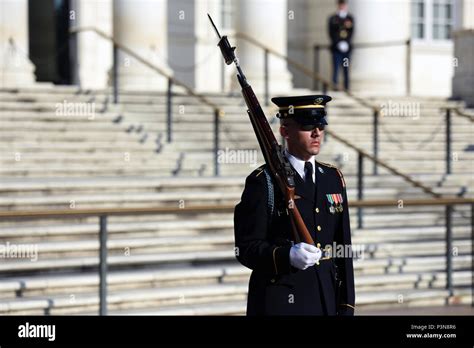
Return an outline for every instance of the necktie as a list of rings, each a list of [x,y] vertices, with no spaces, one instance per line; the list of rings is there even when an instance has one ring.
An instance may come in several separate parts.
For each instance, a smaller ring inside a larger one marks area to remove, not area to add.
[[[314,183],[312,177],[313,171],[313,167],[311,162],[305,162],[305,191],[311,194],[311,197],[315,196],[314,195],[315,190]]]

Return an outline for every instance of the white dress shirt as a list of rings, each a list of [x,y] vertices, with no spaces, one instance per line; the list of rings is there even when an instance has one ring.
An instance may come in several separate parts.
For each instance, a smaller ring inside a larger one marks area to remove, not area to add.
[[[345,18],[347,17],[348,13],[348,11],[344,11],[341,10],[337,11],[337,13],[339,17],[344,19]]]
[[[304,168],[305,164],[306,161],[300,159],[290,153],[289,153],[287,149],[285,149],[285,154],[289,161],[293,167],[297,172],[302,179],[305,180],[305,172]],[[313,168],[312,179],[313,183],[315,183],[315,172],[316,168],[315,163],[315,156],[313,156],[307,161],[312,164]]]

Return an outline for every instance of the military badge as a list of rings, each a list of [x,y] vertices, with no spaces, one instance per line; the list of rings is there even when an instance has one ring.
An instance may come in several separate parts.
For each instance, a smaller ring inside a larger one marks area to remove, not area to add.
[[[334,196],[336,197],[337,203],[336,211],[340,213],[344,212],[343,211],[343,207],[342,202],[343,204],[343,199],[342,194],[335,194]]]
[[[338,213],[342,213],[343,211],[343,199],[342,194],[326,194],[327,199],[330,205],[329,210],[330,213],[333,214]]]
[[[324,99],[320,97],[318,98],[316,98],[314,102],[314,104],[318,105],[322,103]]]
[[[335,203],[331,194],[326,194],[327,199],[330,205],[329,207],[329,211],[331,214],[335,214],[336,210],[336,208],[334,206]]]

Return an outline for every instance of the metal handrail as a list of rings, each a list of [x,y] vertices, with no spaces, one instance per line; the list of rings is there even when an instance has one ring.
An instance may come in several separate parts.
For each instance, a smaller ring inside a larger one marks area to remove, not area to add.
[[[273,49],[260,42],[254,38],[249,36],[246,34],[237,32],[233,36],[247,41],[269,53],[284,60],[295,68],[299,70],[306,75],[321,82],[332,89],[342,91],[348,96],[357,101],[361,105],[371,109],[374,111],[380,111],[381,108],[368,102],[364,99],[355,95],[349,91],[346,90],[332,83],[332,81],[327,80],[318,73],[308,68],[304,65]]]
[[[445,120],[446,127],[445,144],[445,152],[446,174],[452,174],[452,130],[451,132],[452,126],[452,114],[456,114],[454,115],[465,118],[472,122],[474,121],[474,115],[470,115],[462,111],[457,107],[446,106],[441,108],[441,110],[444,110],[446,119]]]
[[[425,192],[435,197],[440,197],[440,194],[435,193],[431,188],[412,178],[386,163],[378,158],[378,153],[377,146],[374,146],[374,155],[371,155],[365,151],[334,133],[329,130],[325,130],[328,134],[340,142],[358,152],[362,156],[371,160],[374,164],[375,169],[379,165],[394,174],[403,178],[403,179],[416,187],[420,188]],[[284,60],[307,75],[315,78],[333,87],[335,86],[333,83],[325,79],[320,75],[307,68],[303,65],[293,60],[256,40],[243,33],[236,33],[235,36],[247,41]],[[346,90],[343,90],[347,95],[357,101],[362,105],[372,109],[374,113],[374,123],[377,127],[380,110],[380,108],[371,104],[359,97]],[[377,132],[374,132],[375,139],[373,144],[377,143]]]
[[[409,183],[416,187],[422,189],[426,193],[432,196],[438,198],[442,196],[438,193],[434,192],[431,188],[427,186],[405,174],[400,171],[392,166],[379,159],[353,144],[329,130],[324,131],[338,141],[351,148],[357,152],[361,156],[366,158],[370,160],[376,164],[386,169],[393,174],[400,177]]]
[[[234,36],[242,39],[264,50],[265,54],[265,89],[266,103],[268,100],[268,84],[269,86],[267,70],[268,72],[268,54],[272,54],[284,60],[289,64],[298,70],[300,70],[303,74],[323,83],[323,93],[326,94],[327,87],[331,87],[332,89],[344,92],[348,96],[363,106],[371,109],[373,113],[373,153],[375,158],[378,158],[378,127],[381,108],[368,102],[364,99],[343,88],[334,84],[330,81],[322,77],[318,72],[308,69],[307,67],[300,63],[267,46],[253,38],[243,33],[236,33]],[[378,174],[378,168],[374,161],[373,172],[374,176]]]
[[[363,48],[382,47],[399,46],[406,45],[408,40],[397,40],[399,41],[395,41],[373,42],[359,42],[353,43],[350,45],[354,48]],[[327,49],[331,47],[331,44],[314,44],[315,47]]]
[[[171,207],[165,207],[161,206],[157,207],[111,208],[68,209],[34,210],[5,211],[0,211],[0,219],[19,219],[42,218],[61,218],[95,216],[100,216],[104,215],[111,216],[136,215],[171,214],[201,213],[214,212],[221,213],[234,211],[235,205],[229,204],[221,205],[202,205],[188,206],[181,208],[175,206]],[[444,197],[445,198],[427,199],[403,199],[403,206],[438,206],[451,205],[474,204],[474,198]],[[401,200],[397,199],[385,199],[381,200],[375,199],[370,200],[355,200],[349,201],[349,207],[357,208],[364,207],[380,207],[399,206]]]
[[[204,103],[213,108],[215,111],[216,134],[218,132],[220,109],[217,105],[213,103],[203,96],[195,92],[188,86],[165,72],[164,70],[153,64],[126,46],[116,41],[113,37],[94,27],[83,27],[70,29],[70,33],[74,34],[85,31],[91,31],[112,42],[114,46],[122,50],[156,72],[169,79],[169,83],[173,83],[182,86],[191,95],[199,99]],[[256,40],[242,33],[237,33],[236,36],[249,41],[250,42],[281,58],[286,60],[291,64],[295,66],[309,74],[314,74],[304,66],[279,53],[271,48],[265,46]],[[355,96],[351,96],[362,104],[374,110],[374,117],[378,118],[379,111],[362,99]],[[418,182],[414,185],[421,188],[426,192],[432,194],[435,198],[438,195],[431,190],[431,189]],[[216,135],[214,140],[215,146],[215,162],[217,161],[218,138]],[[383,162],[383,167],[387,168],[393,173],[399,172],[397,170],[384,163]],[[330,82],[323,79],[318,73],[317,75],[318,79],[326,81],[332,86],[334,85]],[[364,157],[371,158],[376,158],[367,153],[363,152]],[[217,163],[215,163],[215,173],[217,176],[219,173]],[[329,133],[337,139],[342,139],[331,132]],[[355,149],[356,147],[346,142],[347,145]],[[409,182],[413,184],[414,180],[411,178]],[[345,91],[349,96],[352,93]],[[382,165],[381,162],[373,162]]]
[[[117,61],[118,49],[119,49],[131,56],[149,68],[168,79],[167,98],[167,142],[171,144],[171,136],[172,132],[171,128],[172,124],[171,115],[172,103],[171,105],[172,93],[172,88],[173,84],[183,87],[187,94],[192,96],[213,109],[214,117],[214,173],[217,177],[219,174],[218,155],[219,143],[219,139],[218,135],[221,122],[220,118],[224,115],[224,111],[217,105],[201,94],[197,93],[189,86],[169,74],[161,68],[150,62],[145,58],[138,54],[128,47],[118,42],[112,37],[104,32],[94,27],[81,27],[79,28],[70,28],[70,34],[74,35],[86,31],[91,31],[103,38],[113,43],[113,56],[114,62],[113,66],[114,72],[113,86],[114,94],[114,103],[117,103],[118,96],[117,69]]]
[[[264,50],[266,59],[268,61],[267,55],[272,54],[284,60],[289,64],[299,70],[304,74],[315,79],[332,88],[343,92],[361,105],[370,108],[373,112],[373,124],[374,128],[373,137],[373,155],[371,155],[344,139],[327,130],[325,131],[330,135],[347,146],[357,151],[361,155],[371,160],[374,164],[373,173],[377,175],[377,165],[385,168],[394,174],[400,176],[408,182],[417,187],[422,188],[424,192],[428,193],[436,197],[440,197],[439,194],[434,193],[432,189],[413,179],[391,166],[378,159],[378,130],[381,107],[372,104],[348,91],[335,85],[330,81],[322,77],[318,72],[310,70],[302,64],[293,60],[281,53],[267,46],[253,38],[243,33],[236,33],[234,36],[242,39]],[[378,47],[387,46],[406,45],[410,48],[411,39],[401,41],[395,41],[371,43],[359,43],[353,44],[357,47]],[[473,121],[474,116],[465,113],[458,108],[446,106],[445,109],[453,109],[459,116],[463,116]],[[451,167],[449,161],[447,160],[447,167]],[[320,44],[319,47],[327,47]],[[359,178],[358,182],[361,182],[361,178]],[[268,86],[268,80],[265,85]],[[268,91],[264,94],[268,95]],[[446,172],[450,174],[450,170]]]
[[[459,107],[455,106],[445,106],[440,108],[442,109],[440,110],[449,110],[454,111],[454,113],[458,116],[463,117],[467,119],[471,122],[474,122],[474,114],[469,114],[460,109]]]
[[[378,42],[354,43],[350,45],[355,49],[358,48],[370,48],[383,47],[406,46],[406,71],[405,75],[406,79],[406,95],[410,95],[411,93],[411,38],[406,40],[392,41]],[[314,63],[315,71],[319,70],[319,51],[321,48],[328,49],[332,46],[329,44],[315,44],[314,47]]]
[[[111,42],[123,51],[136,59],[146,66],[163,76],[172,81],[172,83],[180,86],[184,88],[188,94],[200,100],[200,101],[214,109],[220,110],[219,106],[208,99],[204,96],[195,92],[193,89],[171,75],[169,74],[161,68],[154,64],[153,64],[146,59],[140,55],[136,53],[128,47],[116,41],[113,37],[98,29],[94,27],[80,27],[78,28],[71,28],[69,32],[73,34],[86,31],[90,31],[94,32],[105,39],[109,40]]]
[[[214,109],[216,128],[218,133],[219,117],[223,114],[221,108],[202,95],[197,93],[191,88],[184,83],[175,78],[162,69],[141,56],[128,47],[118,42],[112,37],[99,29],[92,27],[82,27],[78,28],[71,28],[69,33],[74,34],[86,31],[91,31],[113,43],[115,47],[120,49],[136,59],[146,66],[168,79],[170,84],[175,84],[183,87],[188,94],[200,100],[200,101]],[[374,164],[374,169],[378,165],[385,168],[394,174],[400,176],[405,180],[410,183],[435,197],[441,196],[436,193],[430,188],[402,173],[398,170],[378,159],[376,147],[375,147],[373,156],[338,136],[328,130],[327,133],[347,146],[355,150],[364,157],[372,160]],[[245,40],[286,61],[306,74],[326,83],[334,88],[335,85],[318,74],[308,69],[301,64],[293,60],[243,33],[236,33],[235,36]],[[380,108],[369,103],[363,99],[354,95],[346,90],[342,91],[362,105],[371,108],[374,112],[374,124],[376,124],[379,116]],[[216,136],[214,142],[218,147],[218,140]],[[215,165],[216,171],[216,175],[218,175],[217,165]],[[460,112],[457,108],[456,112]]]
[[[47,218],[70,217],[76,217],[99,216],[104,215],[111,216],[134,215],[161,214],[186,213],[203,213],[212,211],[217,212],[223,212],[234,208],[234,206],[228,205],[201,205],[197,206],[186,206],[185,208],[171,207],[163,207],[111,208],[100,208],[78,209],[64,209],[42,210],[5,211],[0,211],[0,219],[34,218]]]
[[[94,27],[85,26],[87,27],[71,28],[69,33],[74,35],[83,31],[91,31],[114,44],[114,56],[116,52],[116,47],[120,49],[136,59],[146,66],[168,79],[169,83],[168,94],[170,94],[170,88],[171,84],[175,84],[184,88],[188,94],[195,97],[205,104],[214,109],[214,121],[215,125],[214,138],[214,158],[215,176],[219,175],[219,167],[217,163],[217,155],[219,143],[219,139],[218,134],[219,130],[220,118],[223,113],[219,106],[202,95],[197,93],[190,87],[172,76],[162,69],[141,56],[128,47],[118,42],[112,37],[104,32]],[[408,182],[416,187],[420,188],[425,192],[435,197],[441,197],[430,188],[402,173],[397,169],[378,159],[378,153],[377,146],[374,145],[374,155],[371,155],[332,132],[327,129],[327,133],[342,143],[358,152],[359,156],[365,157],[371,160],[374,164],[374,175],[378,164],[392,173],[401,177]],[[308,69],[303,65],[293,60],[243,33],[236,33],[235,36],[246,40],[269,53],[273,54],[299,69],[306,74],[318,79],[334,87],[332,83],[316,73]],[[345,93],[363,105],[371,108],[374,112],[374,125],[378,125],[378,121],[380,108],[374,106],[344,89]],[[374,132],[374,144],[377,143],[377,132]],[[359,189],[361,198],[362,187],[360,185]],[[362,183],[361,177],[357,182]],[[363,174],[359,172],[359,177]],[[167,108],[170,109],[170,104]]]
[[[5,219],[57,218],[67,218],[91,216],[95,216],[99,217],[99,315],[107,315],[107,274],[108,270],[107,257],[107,216],[139,215],[148,214],[176,214],[217,212],[226,213],[234,211],[234,205],[202,205],[182,208],[172,207],[123,208],[102,208],[84,209],[50,210],[10,211],[0,211],[0,218]],[[445,218],[446,224],[446,288],[451,296],[453,293],[453,286],[452,275],[453,271],[452,250],[452,219],[453,205],[471,204],[471,239],[474,240],[474,199],[466,198],[442,198],[440,199],[429,199],[413,200],[415,199],[402,200],[403,206],[446,206]],[[349,207],[400,207],[400,200],[359,200],[349,202]],[[474,308],[474,297],[471,304]]]

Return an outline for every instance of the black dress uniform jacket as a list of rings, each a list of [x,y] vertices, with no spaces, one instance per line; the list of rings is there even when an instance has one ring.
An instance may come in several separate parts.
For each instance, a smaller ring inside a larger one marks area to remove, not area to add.
[[[354,289],[353,262],[351,257],[320,260],[319,265],[315,265],[304,270],[299,270],[291,266],[289,256],[291,246],[292,234],[286,209],[277,204],[282,201],[278,187],[274,186],[275,198],[275,213],[271,217],[268,204],[267,179],[264,171],[265,165],[252,172],[247,178],[240,203],[235,207],[234,222],[236,257],[243,265],[253,270],[250,277],[247,307],[247,315],[353,315],[355,298]],[[316,161],[315,175],[316,187],[314,198],[303,190],[304,182],[295,170],[295,203],[315,243],[320,243],[322,249],[327,245],[351,245],[348,204],[344,179],[338,168]],[[341,194],[343,198],[343,212],[334,212],[326,194]],[[340,283],[339,291],[336,279],[336,273]]]
[[[341,41],[345,41],[349,44],[349,48],[348,53],[353,49],[351,44],[353,32],[354,25],[354,21],[353,17],[349,14],[343,18],[336,14],[330,17],[328,23],[328,28],[329,34],[331,41],[331,50],[337,50],[337,44]]]

